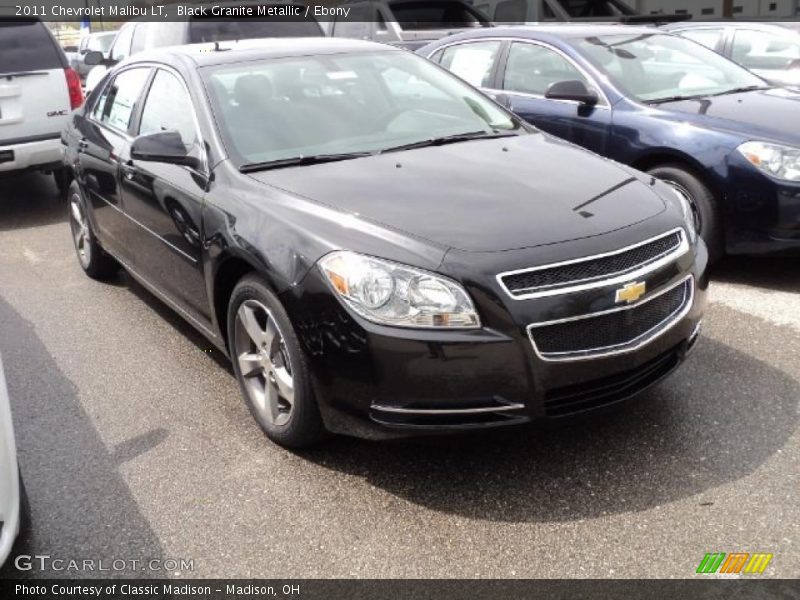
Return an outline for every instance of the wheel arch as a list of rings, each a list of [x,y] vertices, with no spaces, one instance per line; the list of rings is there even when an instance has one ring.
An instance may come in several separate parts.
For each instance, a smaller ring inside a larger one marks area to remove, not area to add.
[[[722,191],[717,183],[713,178],[709,176],[708,171],[699,161],[687,154],[671,149],[664,148],[655,150],[639,157],[630,165],[640,171],[647,172],[655,167],[671,165],[682,167],[699,179],[711,190],[715,198],[720,200]]]

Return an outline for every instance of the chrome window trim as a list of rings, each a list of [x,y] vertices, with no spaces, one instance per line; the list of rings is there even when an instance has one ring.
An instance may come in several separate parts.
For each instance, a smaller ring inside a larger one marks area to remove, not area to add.
[[[695,281],[693,275],[689,275],[676,283],[634,304],[589,314],[544,322],[531,324],[527,326],[528,337],[538,358],[546,362],[568,362],[590,360],[631,353],[640,349],[665,334],[688,315],[694,304],[695,294]],[[535,342],[533,330],[542,327],[584,320],[615,313],[632,310],[648,303],[678,288],[688,283],[688,291],[684,296],[682,307],[672,313],[651,329],[626,343],[573,352],[543,353],[539,350]]]
[[[611,110],[611,104],[605,92],[594,77],[583,67],[574,61],[575,60],[560,49],[548,43],[539,40],[511,37],[482,37],[465,40],[460,40],[439,46],[425,57],[430,60],[433,55],[453,46],[473,43],[493,41],[497,42],[524,43],[539,46],[553,51],[563,58],[580,72],[597,92],[601,101],[591,107]],[[579,102],[567,100],[552,100],[539,95],[502,89],[498,90],[491,88],[479,88],[489,93],[513,95],[524,97],[528,97],[545,100],[552,102],[572,104],[578,106],[584,106]],[[459,76],[443,66],[439,62],[433,61],[438,65],[457,76]]]
[[[690,250],[690,245],[685,230],[679,227],[641,242],[613,251],[565,261],[529,268],[520,269],[501,273],[496,276],[496,280],[505,293],[514,300],[523,300],[561,295],[585,291],[622,283],[632,279],[640,278],[660,269],[682,256]],[[677,247],[634,270],[619,272],[598,278],[579,280],[559,287],[549,286],[554,289],[531,288],[541,290],[515,295],[508,287],[502,279],[509,276],[556,268],[595,260],[624,253],[629,251],[675,234],[680,233],[681,241]]]

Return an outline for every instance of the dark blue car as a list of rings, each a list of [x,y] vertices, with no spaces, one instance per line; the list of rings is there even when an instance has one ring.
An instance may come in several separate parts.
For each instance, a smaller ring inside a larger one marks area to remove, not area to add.
[[[491,95],[538,128],[670,182],[691,200],[700,231],[712,255],[784,253],[800,254],[800,94],[777,88],[700,44],[647,27],[566,25],[545,27],[505,27],[454,35],[426,46],[418,51]],[[575,178],[592,178],[591,172],[575,172]]]

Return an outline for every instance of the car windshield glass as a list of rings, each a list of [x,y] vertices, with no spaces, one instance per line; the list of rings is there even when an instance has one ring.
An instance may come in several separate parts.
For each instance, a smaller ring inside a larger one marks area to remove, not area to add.
[[[631,96],[643,102],[655,102],[673,99],[709,96],[730,93],[737,90],[767,87],[765,81],[706,47],[681,37],[663,34],[617,34],[583,38],[576,41],[579,50],[598,67],[609,74],[620,88]]]
[[[110,33],[94,36],[89,42],[89,49],[94,51],[107,52],[110,48],[114,40],[116,33]]]
[[[449,137],[448,143],[466,142],[482,135],[512,134],[526,131],[521,123],[480,93],[447,72],[418,56],[404,51],[391,50],[365,53],[293,57],[204,68],[204,74],[218,124],[229,151],[242,166],[305,157],[371,154]]]

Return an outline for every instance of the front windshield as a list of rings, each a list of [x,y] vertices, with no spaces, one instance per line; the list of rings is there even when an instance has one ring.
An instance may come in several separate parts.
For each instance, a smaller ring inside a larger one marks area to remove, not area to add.
[[[629,95],[643,102],[655,102],[676,98],[712,96],[749,88],[766,87],[764,80],[700,44],[677,36],[662,34],[617,34],[601,36],[592,36],[578,40],[576,45],[585,56],[614,79],[616,84]]]
[[[519,122],[475,90],[440,68],[411,53],[395,50],[366,53],[307,56],[264,60],[209,68],[204,73],[217,121],[229,151],[240,164],[254,164],[321,155],[375,153],[436,138],[465,134],[482,135],[506,134],[524,131]]]
[[[116,33],[109,33],[96,36],[89,41],[89,50],[104,52],[102,53],[108,52],[114,40]]]

